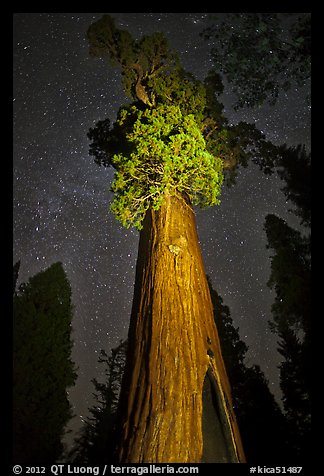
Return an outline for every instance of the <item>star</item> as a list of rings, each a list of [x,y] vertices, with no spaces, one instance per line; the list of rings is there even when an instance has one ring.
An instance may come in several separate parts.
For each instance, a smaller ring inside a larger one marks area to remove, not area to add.
[[[19,282],[23,282],[56,261],[61,261],[71,283],[74,307],[73,332],[73,358],[79,368],[77,385],[68,391],[81,421],[87,413],[93,390],[91,383],[93,377],[103,377],[97,354],[103,348],[108,352],[127,336],[132,300],[139,235],[135,230],[123,230],[108,209],[112,198],[110,187],[114,171],[110,168],[98,167],[89,155],[88,129],[107,117],[114,121],[120,105],[129,101],[123,92],[119,72],[106,62],[89,58],[85,33],[92,22],[101,17],[101,13],[14,13],[14,86],[13,97],[14,125],[14,216],[13,225],[14,245],[13,262],[21,261]],[[241,337],[248,343],[251,362],[258,363],[271,380],[274,394],[280,398],[276,336],[269,335],[266,321],[270,319],[273,296],[266,285],[270,271],[269,259],[263,227],[265,216],[274,211],[291,223],[297,223],[288,213],[289,207],[281,191],[282,183],[277,176],[267,177],[251,163],[247,168],[239,170],[237,184],[229,190],[224,185],[220,205],[208,210],[196,210],[198,231],[206,270],[213,285],[230,309],[234,324],[240,328]],[[117,23],[137,37],[155,31],[163,31],[173,47],[177,49],[185,67],[199,79],[203,79],[212,65],[208,44],[198,35],[209,21],[207,13],[112,13]],[[305,98],[308,86],[283,93],[275,107],[265,106],[257,110],[232,110],[233,96],[227,88],[221,98],[230,124],[242,121],[256,123],[269,140],[290,145],[302,142],[310,146],[310,108]],[[264,340],[268,350],[264,353]]]

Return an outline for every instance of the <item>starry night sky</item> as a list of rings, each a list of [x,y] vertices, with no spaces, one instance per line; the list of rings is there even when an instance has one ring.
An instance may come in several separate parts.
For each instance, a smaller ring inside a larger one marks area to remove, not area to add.
[[[102,376],[102,364],[96,363],[101,348],[108,352],[127,336],[132,299],[139,233],[134,230],[123,229],[108,210],[113,195],[109,191],[114,169],[98,167],[88,153],[89,143],[86,132],[99,121],[109,117],[113,122],[120,105],[129,102],[122,90],[119,71],[112,68],[107,62],[89,57],[86,31],[89,25],[101,17],[104,13],[15,13],[13,17],[13,111],[14,123],[13,140],[13,263],[21,260],[19,283],[50,266],[53,262],[61,261],[71,283],[74,307],[73,334],[74,343],[73,358],[78,367],[78,382],[69,392],[76,416],[71,426],[77,428],[93,403],[91,378]],[[249,347],[247,364],[259,364],[267,377],[272,392],[280,399],[277,366],[281,358],[276,350],[276,337],[270,332],[267,322],[271,317],[270,307],[275,296],[266,285],[270,272],[270,263],[263,226],[266,214],[273,213],[287,220],[290,225],[298,227],[297,219],[287,211],[291,207],[280,190],[283,184],[276,175],[266,177],[254,164],[245,169],[240,168],[236,185],[229,189],[224,186],[220,205],[203,211],[197,209],[197,225],[206,270],[214,287],[230,308],[235,327],[239,327],[241,337]],[[135,37],[163,30],[172,46],[179,50],[183,66],[202,80],[212,66],[208,44],[198,35],[209,22],[207,13],[110,13],[116,20],[117,26],[130,31]],[[274,142],[292,144],[305,143],[310,149],[310,108],[305,99],[309,84],[282,94],[276,106],[236,112],[231,107],[233,100],[230,90],[221,97],[227,117],[232,124],[242,120],[254,123]]]

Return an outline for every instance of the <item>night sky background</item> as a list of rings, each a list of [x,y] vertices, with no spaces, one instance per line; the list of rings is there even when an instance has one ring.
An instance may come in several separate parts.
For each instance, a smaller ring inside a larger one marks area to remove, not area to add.
[[[13,215],[13,263],[21,260],[18,284],[60,260],[71,283],[74,308],[73,331],[74,348],[72,357],[78,368],[78,381],[69,393],[76,415],[70,425],[74,430],[79,427],[93,401],[91,378],[102,379],[103,367],[98,361],[100,349],[108,352],[127,336],[132,300],[139,233],[135,230],[122,228],[108,209],[113,195],[109,191],[114,172],[112,168],[98,167],[89,155],[88,129],[108,116],[113,123],[120,105],[130,102],[123,93],[119,69],[114,69],[105,61],[89,57],[86,32],[89,25],[100,18],[104,13],[14,13],[13,18]],[[239,327],[240,336],[249,347],[247,365],[259,364],[269,382],[270,389],[279,401],[280,397],[278,364],[281,358],[276,349],[276,336],[271,333],[267,322],[271,317],[270,307],[275,295],[266,285],[270,274],[270,263],[263,226],[266,214],[273,213],[285,219],[292,226],[298,227],[298,220],[288,211],[291,206],[280,189],[285,184],[275,175],[267,176],[251,163],[247,168],[239,170],[237,184],[231,188],[223,187],[220,205],[204,211],[197,209],[197,226],[206,270],[215,289],[229,307],[235,327]],[[202,80],[212,67],[209,44],[198,35],[210,22],[208,13],[110,13],[116,20],[117,26],[130,31],[136,38],[157,31],[165,33],[171,45],[179,51],[183,66]],[[264,106],[258,109],[232,110],[233,98],[229,88],[221,97],[227,117],[232,124],[242,120],[253,123],[266,134],[266,138],[278,144],[295,145],[302,142],[310,149],[310,107],[305,98],[310,89],[307,85],[281,94],[276,107]]]

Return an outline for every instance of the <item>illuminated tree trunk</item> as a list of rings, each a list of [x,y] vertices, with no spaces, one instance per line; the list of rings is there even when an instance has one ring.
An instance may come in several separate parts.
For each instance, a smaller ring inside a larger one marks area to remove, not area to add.
[[[159,211],[149,210],[146,216],[140,238],[133,306],[129,334],[129,349],[121,394],[120,411],[120,431],[117,449],[117,460],[122,463],[163,462],[244,462],[244,456],[239,433],[232,407],[230,387],[223,362],[218,335],[213,316],[213,309],[198,240],[194,212],[189,202],[182,197],[166,196],[165,202]]]

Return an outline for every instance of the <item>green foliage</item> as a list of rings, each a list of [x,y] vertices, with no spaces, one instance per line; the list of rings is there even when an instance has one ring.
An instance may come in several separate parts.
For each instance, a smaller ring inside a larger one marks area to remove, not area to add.
[[[111,188],[115,195],[111,209],[121,223],[125,226],[135,225],[139,230],[148,207],[158,210],[163,202],[165,194],[187,194],[194,204],[205,207],[219,203],[220,186],[223,180],[223,163],[224,147],[220,147],[220,142],[225,140],[226,132],[221,130],[225,120],[221,116],[222,108],[212,96],[211,87],[216,85],[220,92],[222,86],[219,77],[211,74],[205,85],[186,72],[180,67],[175,54],[170,50],[163,35],[159,33],[144,37],[137,41],[131,40],[130,36],[116,27],[112,18],[106,15],[88,28],[88,36],[91,54],[100,57],[107,55],[120,66],[125,92],[138,101],[131,105],[120,109],[117,120],[111,130],[109,120],[100,121],[94,129],[90,129],[88,136],[92,141],[89,154],[95,157],[96,164],[107,166],[112,165],[116,170],[115,178]],[[206,103],[207,95],[210,100],[210,107]]]
[[[134,58],[134,54],[133,50],[134,46],[134,42],[130,34],[125,30],[121,30],[116,28],[113,18],[108,15],[102,15],[104,16],[88,28],[87,35],[89,42],[89,52],[92,57],[109,57],[114,63],[127,64],[131,62]]]
[[[142,110],[134,106],[121,110],[118,121],[120,126],[128,122],[130,117],[133,125],[125,138],[131,151],[130,155],[116,154],[110,160],[116,170],[115,179],[112,185],[112,191],[116,193],[111,209],[124,226],[133,225],[140,229],[146,211],[150,206],[157,211],[163,202],[165,194],[187,194],[194,204],[204,207],[219,203],[218,198],[223,177],[222,171],[223,165],[222,160],[211,155],[206,149],[206,143],[193,114],[183,115],[179,106],[171,105],[161,105],[155,108]]]
[[[177,63],[177,56],[169,47],[167,41],[162,33],[158,32],[148,36],[144,36],[137,41],[133,39],[129,32],[125,30],[118,29],[115,25],[114,19],[108,15],[104,15],[101,19],[94,23],[88,28],[87,35],[89,43],[89,51],[91,56],[100,57],[108,57],[114,66],[120,65],[122,72],[122,78],[123,84],[126,94],[132,98],[138,98],[147,104],[151,105],[155,102],[154,94],[151,90],[153,81],[158,77],[173,69]]]
[[[45,271],[39,273],[30,279],[28,283],[20,286],[19,292],[14,295],[13,318],[13,387],[14,453],[15,461],[24,464],[53,464],[62,452],[61,438],[64,433],[64,427],[72,415],[70,405],[67,398],[67,387],[72,386],[76,378],[74,366],[71,360],[72,343],[70,338],[72,314],[71,297],[71,289],[61,263],[55,263]]]
[[[179,107],[183,115],[193,114],[196,121],[200,124],[204,119],[206,115],[206,109],[207,105],[206,96],[206,87],[199,81],[194,78],[192,74],[186,72],[179,66],[166,74],[160,75],[151,79],[149,85],[153,88],[157,103],[168,105],[175,105]]]
[[[221,76],[215,72],[210,72],[204,82],[199,81],[181,67],[175,54],[169,47],[165,38],[160,32],[135,40],[126,32],[116,27],[113,19],[105,15],[87,29],[91,55],[102,57],[107,56],[120,67],[125,92],[135,100],[132,104],[120,108],[116,122],[111,126],[109,119],[98,122],[95,128],[90,129],[88,136],[91,141],[90,154],[98,165],[112,166],[117,170],[111,190],[116,194],[111,209],[124,226],[132,225],[140,229],[145,214],[149,207],[158,210],[163,202],[164,194],[186,194],[194,204],[205,207],[219,203],[220,187],[225,176],[227,185],[234,183],[238,165],[246,166],[250,158],[263,164],[272,160],[276,150],[253,125],[241,123],[231,127],[223,115],[223,106],[217,98],[223,91]]]

